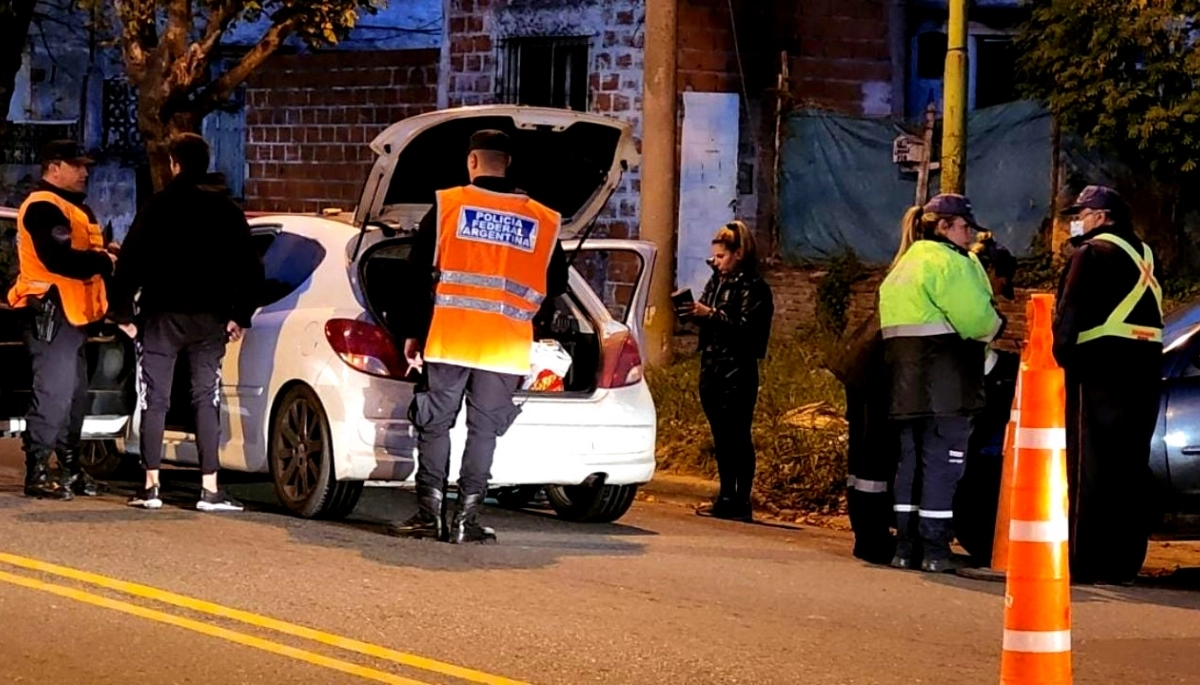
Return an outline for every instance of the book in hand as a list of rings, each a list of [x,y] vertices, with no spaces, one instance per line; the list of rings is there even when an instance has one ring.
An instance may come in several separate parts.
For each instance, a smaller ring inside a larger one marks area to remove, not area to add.
[[[672,293],[671,298],[676,314],[680,320],[685,321],[692,319],[692,310],[694,303],[694,299],[691,290],[685,288]]]

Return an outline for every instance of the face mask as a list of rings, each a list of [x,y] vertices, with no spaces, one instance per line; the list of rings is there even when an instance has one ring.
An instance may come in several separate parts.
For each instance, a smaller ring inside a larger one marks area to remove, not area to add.
[[[1084,235],[1085,231],[1083,220],[1075,220],[1070,222],[1069,232],[1071,237],[1078,237]]]

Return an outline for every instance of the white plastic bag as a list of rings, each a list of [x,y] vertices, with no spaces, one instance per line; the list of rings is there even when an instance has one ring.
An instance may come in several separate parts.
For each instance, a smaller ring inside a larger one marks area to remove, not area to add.
[[[559,342],[555,340],[543,340],[533,342],[531,349],[531,374],[525,378],[522,386],[523,390],[546,392],[561,392],[565,391],[564,380],[566,375],[570,369],[572,360],[570,356]]]

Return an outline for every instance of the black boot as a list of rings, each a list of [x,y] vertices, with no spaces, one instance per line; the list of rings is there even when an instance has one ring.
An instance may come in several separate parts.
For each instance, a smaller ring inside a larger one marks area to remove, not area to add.
[[[50,476],[49,463],[49,452],[42,450],[26,450],[26,473],[24,487],[24,496],[39,498],[56,498],[57,494]]]
[[[492,528],[481,525],[477,519],[485,497],[483,494],[465,494],[460,493],[453,519],[449,527],[448,535],[450,544],[459,544],[475,542],[496,542],[496,534]]]
[[[73,450],[60,450],[58,454],[61,476],[61,487],[69,491],[74,495],[93,497],[100,495],[98,483],[82,468],[77,452]]]
[[[401,524],[388,524],[387,533],[392,536],[420,539],[442,539],[444,535],[442,512],[443,506],[443,491],[435,488],[418,487],[417,493],[418,509],[416,513]]]

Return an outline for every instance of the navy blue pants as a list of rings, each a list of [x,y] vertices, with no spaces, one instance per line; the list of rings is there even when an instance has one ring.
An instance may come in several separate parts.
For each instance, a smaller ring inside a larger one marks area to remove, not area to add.
[[[920,556],[927,560],[944,560],[950,557],[950,544],[953,539],[953,504],[955,492],[964,472],[966,455],[972,428],[971,418],[966,416],[941,416],[900,421],[900,460],[895,482],[894,494],[898,539],[897,554],[911,559]]]

